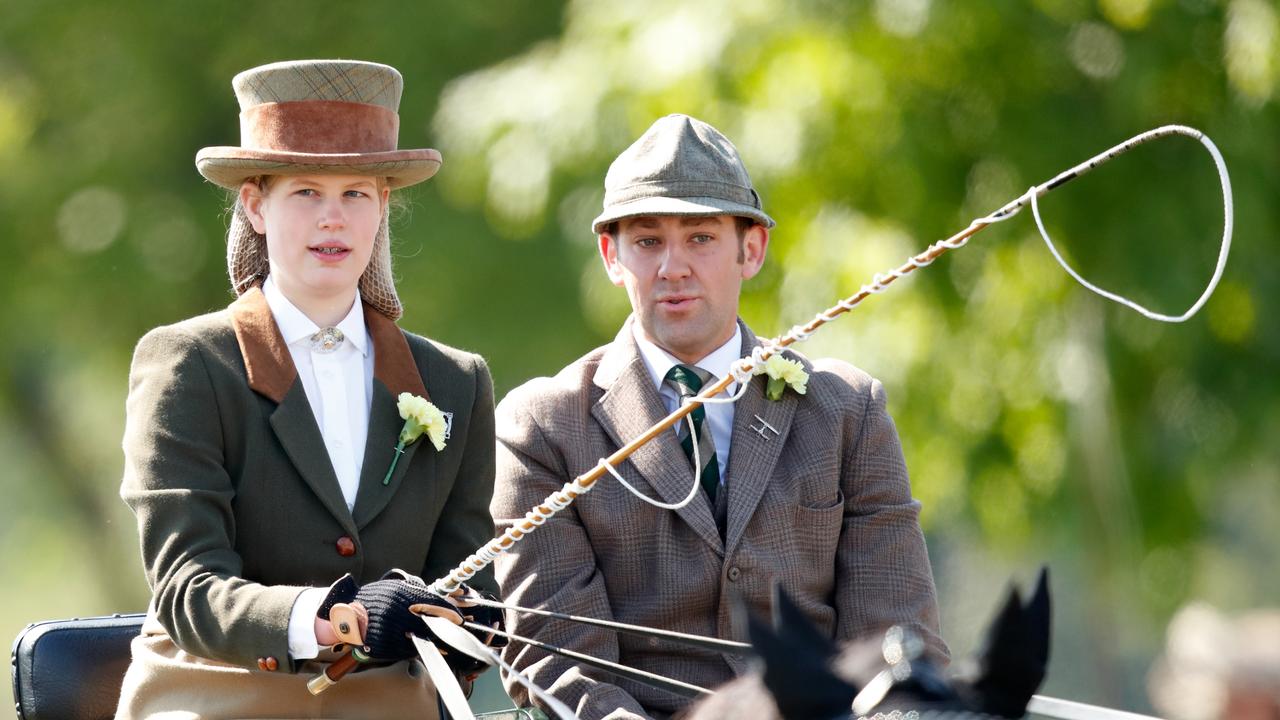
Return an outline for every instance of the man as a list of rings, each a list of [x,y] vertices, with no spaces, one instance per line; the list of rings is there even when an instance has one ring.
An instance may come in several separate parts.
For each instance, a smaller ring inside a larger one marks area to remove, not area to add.
[[[847,639],[899,623],[920,634],[933,658],[945,662],[948,651],[940,638],[933,580],[898,440],[879,382],[840,360],[809,361],[792,353],[808,375],[805,395],[788,386],[775,401],[766,396],[766,378],[754,378],[737,404],[709,404],[688,422],[643,446],[617,469],[636,490],[661,503],[679,503],[694,487],[693,451],[697,448],[703,486],[691,502],[673,511],[647,503],[610,477],[495,562],[504,598],[512,603],[727,639],[746,640],[745,618],[733,608],[740,597],[752,613],[768,614],[772,587],[779,583],[831,638]],[[741,283],[760,272],[774,221],[764,212],[734,146],[714,128],[691,117],[674,115],[660,119],[613,163],[607,175],[604,211],[593,223],[606,272],[628,295],[634,312],[611,344],[598,348],[550,378],[537,378],[509,394],[497,410],[497,477],[491,510],[500,527],[510,524],[566,481],[583,473],[676,408],[682,398],[725,376],[732,361],[751,352],[759,340],[737,317]],[[513,632],[708,688],[745,672],[745,659],[519,614],[510,617]],[[513,644],[507,657],[587,719],[667,717],[688,701],[631,681],[620,680],[524,645]],[[520,701],[523,692],[509,680],[508,689]]]

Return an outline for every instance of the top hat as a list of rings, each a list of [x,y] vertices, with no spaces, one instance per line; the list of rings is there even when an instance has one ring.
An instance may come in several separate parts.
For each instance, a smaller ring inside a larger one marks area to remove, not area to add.
[[[435,174],[442,162],[440,153],[433,149],[397,149],[398,111],[404,80],[396,69],[383,64],[345,60],[306,60],[272,63],[241,72],[231,81],[240,106],[241,146],[204,147],[196,156],[196,166],[205,179],[234,191],[248,178],[265,175],[314,174],[385,176],[393,189],[424,181]]]
[[[750,218],[769,228],[776,224],[762,209],[761,201],[733,144],[711,125],[686,115],[673,114],[659,119],[612,163],[606,175],[603,211],[592,223],[593,232],[599,234],[606,225],[622,218],[653,215],[730,215]]]

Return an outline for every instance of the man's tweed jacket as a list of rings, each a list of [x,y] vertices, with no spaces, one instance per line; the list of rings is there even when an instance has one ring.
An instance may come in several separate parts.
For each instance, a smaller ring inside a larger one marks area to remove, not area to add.
[[[482,359],[405,332],[366,305],[364,321],[372,339],[375,365],[368,437],[354,510],[346,507],[310,404],[263,294],[255,287],[223,311],[152,331],[138,343],[131,372],[124,446],[126,458],[122,495],[137,517],[147,578],[153,592],[151,612],[178,647],[197,656],[255,669],[260,658],[274,658],[281,671],[290,669],[286,631],[293,601],[305,586],[326,586],[347,572],[364,584],[397,567],[434,580],[491,537],[492,523],[487,511],[493,470],[491,378]],[[453,415],[452,435],[440,453],[425,438],[407,447],[388,484],[383,484],[403,422],[395,403],[401,391],[422,395]],[[345,557],[335,543],[349,537],[355,552]]]
[[[934,584],[899,442],[880,383],[844,362],[801,360],[810,375],[806,396],[787,390],[778,402],[763,397],[764,378],[756,378],[736,407],[727,473],[728,511],[726,538],[722,541],[705,494],[677,512],[642,503],[610,476],[496,561],[497,578],[507,602],[740,641],[747,640],[745,618],[733,608],[740,596],[749,610],[768,618],[772,586],[780,583],[825,635],[843,640],[898,623],[918,631],[934,657],[944,661],[948,654],[939,632]],[[628,320],[614,342],[588,354],[552,378],[537,378],[509,394],[497,408],[498,452],[492,515],[503,528],[568,480],[585,472],[663,417],[666,411],[636,346]],[[744,660],[522,614],[513,618],[512,632],[709,688],[744,672]],[[685,704],[677,697],[600,673],[516,642],[507,651],[510,660],[575,708],[583,719],[665,716]],[[633,485],[658,500],[672,504],[686,497],[694,477],[674,432],[665,432],[622,463],[621,474]],[[744,323],[742,354],[747,355],[758,342]],[[526,696],[510,681],[507,689],[519,700]],[[757,432],[764,420],[778,432]]]

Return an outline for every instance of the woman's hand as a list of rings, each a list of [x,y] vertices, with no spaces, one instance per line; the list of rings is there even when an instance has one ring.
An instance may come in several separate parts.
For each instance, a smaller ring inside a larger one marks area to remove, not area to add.
[[[372,658],[381,661],[394,661],[416,657],[417,651],[408,635],[413,634],[424,638],[435,639],[417,615],[424,613],[445,617],[460,625],[463,619],[452,603],[438,596],[419,578],[394,569],[379,580],[360,587],[349,574],[335,582],[317,614],[320,622],[316,624],[317,641],[324,645],[327,639],[336,642],[340,639],[331,619],[331,612],[340,604],[348,604],[358,612],[364,651]]]
[[[472,588],[463,583],[446,598],[451,602],[466,621],[498,630],[504,630],[503,610],[482,605],[469,601],[467,597],[477,597],[485,600],[498,601],[497,596]],[[459,676],[472,683],[489,665],[461,652],[453,652],[446,656],[446,660]],[[507,637],[491,632],[487,632],[473,627],[466,629],[487,646],[499,651],[507,645]]]
[[[360,602],[353,602],[347,606],[352,612],[342,619],[332,616],[336,609],[331,607],[329,620],[317,616],[314,627],[317,642],[320,646],[329,647],[342,642],[349,642],[340,635],[350,633],[349,629],[340,628],[339,623],[349,622],[348,618],[353,613],[357,623],[356,635],[362,639],[366,636],[369,620],[367,609]]]

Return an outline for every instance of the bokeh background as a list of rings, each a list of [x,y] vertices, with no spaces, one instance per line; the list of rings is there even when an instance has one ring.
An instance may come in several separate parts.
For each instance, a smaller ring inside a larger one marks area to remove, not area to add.
[[[774,335],[1051,175],[1145,129],[1174,121],[1204,129],[1223,149],[1235,187],[1236,243],[1221,287],[1202,313],[1184,325],[1160,325],[1082,291],[1054,264],[1027,214],[1000,225],[817,334],[802,350],[849,360],[885,381],[923,514],[942,604],[944,631],[958,657],[970,652],[1010,580],[1028,584],[1041,563],[1051,566],[1056,607],[1053,662],[1045,693],[1134,710],[1150,710],[1144,680],[1172,612],[1194,598],[1231,610],[1280,603],[1280,404],[1278,398],[1280,279],[1275,261],[1280,13],[1272,0],[996,0],[978,3],[925,0],[702,0],[343,4],[0,0],[0,373],[0,573],[5,585],[0,637],[12,638],[31,620],[143,610],[147,600],[132,518],[118,497],[126,374],[133,344],[147,329],[224,306],[232,299],[223,268],[227,197],[193,170],[195,151],[239,138],[231,75],[259,63],[302,57],[352,57],[392,63],[406,76],[400,145],[440,148],[446,163],[436,179],[407,193],[393,232],[407,328],[486,355],[501,394],[534,375],[549,374],[613,335],[627,311],[625,294],[606,283],[589,229],[609,161],[661,114],[685,111],[719,126],[738,146],[777,225],[766,270],[748,285],[741,314],[762,335]],[[1049,230],[1085,276],[1171,314],[1190,305],[1210,276],[1223,222],[1221,193],[1207,153],[1181,137],[1146,146],[1048,197],[1042,207]]]

